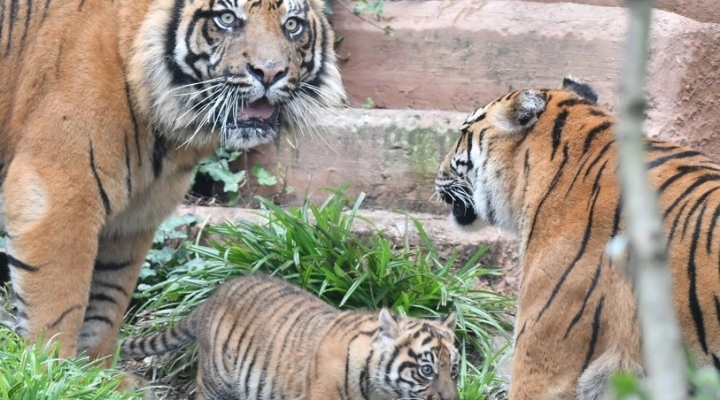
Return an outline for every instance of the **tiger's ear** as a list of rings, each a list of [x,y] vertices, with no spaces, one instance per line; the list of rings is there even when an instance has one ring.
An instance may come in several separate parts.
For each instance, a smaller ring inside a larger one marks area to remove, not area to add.
[[[598,98],[597,94],[592,87],[571,76],[568,76],[563,79],[562,85],[562,89],[572,92],[593,104],[597,104]]]
[[[439,323],[444,327],[452,331],[454,330],[457,323],[457,315],[455,310],[453,310],[445,316],[440,318]]]
[[[508,132],[517,132],[530,127],[534,124],[545,109],[547,103],[545,93],[540,92],[533,90],[526,90],[510,100],[510,104],[506,109],[504,115],[498,115],[494,120],[495,125]]]
[[[397,321],[392,313],[386,308],[382,308],[379,314],[379,324],[380,334],[391,339],[396,339],[399,334],[399,329]]]

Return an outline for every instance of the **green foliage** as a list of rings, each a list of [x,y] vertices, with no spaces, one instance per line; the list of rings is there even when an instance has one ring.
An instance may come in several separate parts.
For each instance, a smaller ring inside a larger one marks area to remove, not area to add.
[[[207,176],[214,181],[223,184],[222,192],[229,196],[228,204],[232,205],[236,205],[240,198],[240,187],[244,185],[246,181],[246,171],[242,170],[234,172],[230,169],[230,163],[236,160],[242,153],[242,151],[229,151],[223,147],[218,147],[213,154],[202,160],[197,168],[197,174],[202,174]]]
[[[688,377],[689,383],[692,389],[692,395],[688,396],[688,400],[715,400],[720,399],[720,374],[717,369],[711,366],[698,368],[690,353],[686,348],[686,353],[688,368]],[[650,398],[643,384],[639,378],[633,374],[626,372],[618,372],[611,379],[610,386],[618,400],[631,399],[636,399],[649,400]]]
[[[189,239],[189,229],[200,222],[200,217],[193,215],[188,214],[178,217],[173,216],[165,220],[154,234],[153,245],[149,251],[140,272],[140,283],[137,290],[141,293],[151,284],[160,282],[168,277],[164,271],[171,271],[175,268],[183,264],[194,262],[196,263],[202,261],[198,259],[189,257],[192,253],[187,247],[185,242]],[[142,293],[140,296],[135,296],[142,299]]]
[[[625,399],[630,399],[639,397],[644,399],[647,398],[642,389],[639,379],[634,374],[626,372],[617,372],[611,379],[610,385],[613,392],[618,400]]]
[[[693,398],[695,400],[715,400],[720,399],[720,375],[715,367],[706,367],[693,372],[690,376],[690,383],[695,388]]]
[[[201,195],[213,197],[220,193],[220,200],[231,206],[237,205],[241,198],[241,188],[247,185],[248,172],[244,170],[234,171],[233,164],[243,153],[240,151],[229,151],[223,148],[217,148],[212,155],[202,160],[197,167],[191,186],[195,186],[197,174],[202,175],[215,184],[211,184],[210,193],[202,193],[208,191],[208,188],[199,191]],[[262,186],[275,186],[278,182],[277,178],[270,172],[259,165],[255,165],[252,169],[252,174],[256,179],[258,184]]]
[[[487,393],[497,382],[493,375],[484,373],[491,368],[494,354],[490,341],[493,336],[506,334],[510,326],[503,313],[512,300],[494,293],[473,288],[477,279],[497,275],[497,270],[481,268],[475,264],[487,249],[481,248],[465,265],[455,266],[456,255],[446,259],[436,250],[417,220],[411,220],[422,239],[422,246],[412,247],[406,244],[398,248],[369,222],[356,215],[364,196],[351,203],[344,197],[341,190],[333,195],[320,207],[307,202],[300,208],[282,209],[268,200],[259,197],[265,224],[242,220],[206,230],[220,239],[211,246],[190,245],[195,254],[188,261],[169,269],[161,266],[151,283],[143,282],[136,297],[142,305],[135,311],[136,322],[134,335],[157,330],[198,306],[218,286],[231,277],[254,271],[275,274],[308,290],[331,304],[344,308],[370,308],[389,307],[401,314],[432,319],[453,310],[458,312],[459,327],[457,333],[463,352],[469,353],[463,368],[463,382],[469,389]],[[171,362],[174,368],[192,363],[192,358]],[[358,223],[368,227],[362,235],[355,233]],[[483,360],[489,364],[477,366],[470,360]]]
[[[367,0],[357,0],[353,12],[358,15],[364,12],[368,12],[373,14],[379,22],[383,16],[384,0],[369,1]]]
[[[122,377],[121,373],[113,368],[107,369],[101,367],[98,362],[89,363],[87,359],[80,357],[61,361],[57,356],[57,352],[47,347],[31,346],[9,329],[0,326],[0,394],[0,399],[27,400],[64,400],[68,399],[87,400],[114,400],[135,399],[139,397],[139,393],[123,394],[115,391]]]

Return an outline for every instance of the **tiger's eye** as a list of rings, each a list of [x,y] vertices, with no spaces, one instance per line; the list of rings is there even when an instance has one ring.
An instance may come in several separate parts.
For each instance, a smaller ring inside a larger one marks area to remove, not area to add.
[[[219,19],[222,24],[229,27],[230,26],[236,21],[236,17],[233,13],[229,12],[225,12],[221,14],[220,13]]]
[[[422,365],[420,368],[420,374],[424,376],[425,377],[430,378],[434,375],[434,371],[432,367],[432,366],[425,364],[427,365]]]
[[[300,31],[301,27],[301,23],[299,22],[297,18],[290,18],[288,19],[287,19],[284,25],[285,28],[289,33],[294,34]]]

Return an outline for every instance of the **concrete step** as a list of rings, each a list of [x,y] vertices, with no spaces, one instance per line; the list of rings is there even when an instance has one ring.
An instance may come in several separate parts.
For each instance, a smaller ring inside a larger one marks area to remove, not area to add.
[[[711,22],[720,23],[720,2],[713,0],[660,0],[656,2],[655,7],[659,10],[671,12],[676,14],[702,22]],[[522,0],[540,3],[559,3],[566,2],[589,5],[613,7],[626,7],[626,0]]]
[[[557,87],[563,75],[571,74],[592,84],[599,92],[600,102],[613,108],[617,99],[628,18],[625,8],[610,6],[625,3],[620,0],[579,0],[574,3],[545,0],[541,2],[493,0],[466,0],[462,1],[398,1],[384,3],[384,19],[374,25],[393,27],[392,36],[360,19],[335,2],[333,24],[343,39],[337,50],[341,57],[350,57],[341,67],[352,105],[360,107],[369,96],[378,107],[392,109],[437,109],[458,111],[466,113],[511,90],[532,87]],[[689,144],[720,160],[720,113],[716,112],[720,96],[720,52],[716,51],[720,38],[720,24],[699,22],[698,20],[720,22],[720,3],[716,0],[666,0],[658,3],[661,8],[653,14],[648,90],[650,100],[647,126],[649,135]],[[697,20],[662,9],[679,12]]]

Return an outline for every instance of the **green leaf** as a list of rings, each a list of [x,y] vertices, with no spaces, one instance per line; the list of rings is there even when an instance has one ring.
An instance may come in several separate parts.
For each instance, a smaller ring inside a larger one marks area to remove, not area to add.
[[[253,168],[253,175],[257,178],[258,184],[266,186],[272,186],[277,184],[277,180],[276,177],[259,165],[255,165]]]
[[[375,103],[373,99],[371,97],[367,97],[362,107],[366,109],[371,109],[375,107]]]

